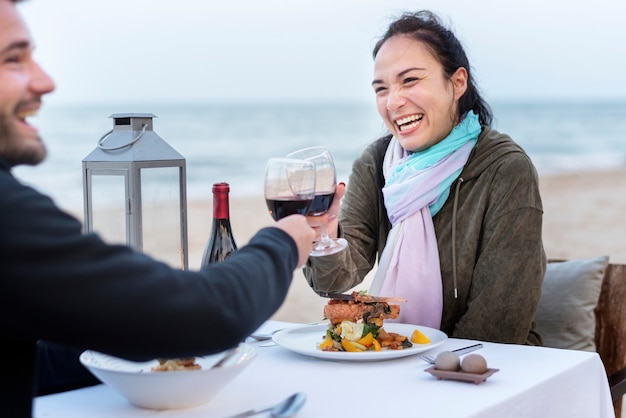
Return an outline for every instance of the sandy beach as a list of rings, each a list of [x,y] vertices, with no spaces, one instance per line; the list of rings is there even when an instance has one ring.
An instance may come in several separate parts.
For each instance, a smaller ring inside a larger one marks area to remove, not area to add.
[[[612,263],[626,263],[626,169],[620,170],[571,173],[540,177],[540,185],[544,208],[544,245],[548,258],[562,259],[587,258],[599,255],[609,255]],[[323,305],[327,302],[312,292],[300,271],[295,271],[293,282],[286,300],[273,319],[297,322],[309,322],[321,320]],[[242,199],[231,198],[231,221],[234,235],[239,246],[244,245],[257,230],[274,222],[267,212],[262,196]],[[210,200],[189,202],[189,268],[195,268],[199,265],[203,249],[211,227],[212,204]],[[358,289],[367,288],[369,277]]]

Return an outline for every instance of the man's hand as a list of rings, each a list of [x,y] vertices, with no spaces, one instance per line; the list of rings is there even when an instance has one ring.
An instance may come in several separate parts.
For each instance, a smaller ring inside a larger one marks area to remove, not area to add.
[[[309,254],[312,250],[312,244],[315,238],[315,231],[308,224],[305,217],[301,215],[291,215],[276,221],[276,226],[284,231],[292,237],[296,244],[298,249],[298,267],[303,266],[309,258]]]

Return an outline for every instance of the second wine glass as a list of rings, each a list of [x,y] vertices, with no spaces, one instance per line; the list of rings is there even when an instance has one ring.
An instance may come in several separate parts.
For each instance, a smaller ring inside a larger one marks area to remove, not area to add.
[[[287,158],[272,158],[268,160],[266,168],[264,187],[264,193],[267,206],[270,214],[276,221],[290,215],[295,214],[307,215],[315,194],[315,183],[316,179],[314,163],[309,161]]]
[[[336,172],[334,162],[328,148],[321,146],[316,146],[300,149],[292,152],[287,155],[288,158],[295,158],[310,161],[315,164],[316,179],[315,196],[308,212],[307,216],[320,216],[326,213],[329,209],[334,199],[337,184],[336,177]],[[323,256],[333,254],[339,252],[347,247],[347,242],[344,238],[333,239],[328,235],[327,224],[320,225],[321,239],[314,247],[311,256]]]

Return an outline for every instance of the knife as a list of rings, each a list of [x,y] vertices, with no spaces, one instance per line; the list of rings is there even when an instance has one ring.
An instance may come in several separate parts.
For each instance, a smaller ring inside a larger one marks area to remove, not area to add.
[[[479,343],[477,344],[466,347],[453,350],[451,351],[459,355],[461,355],[466,354],[470,352],[475,351],[482,348],[484,344]]]
[[[319,292],[319,295],[323,297],[342,300],[353,300],[354,298],[352,294],[346,294],[335,292]]]
[[[364,303],[371,302],[373,303],[378,302],[406,302],[406,299],[397,297],[385,297],[373,296],[365,294],[366,295],[358,295],[363,297],[358,299]],[[346,294],[335,292],[319,292],[320,296],[333,299],[344,300],[355,300],[354,293],[350,294]]]

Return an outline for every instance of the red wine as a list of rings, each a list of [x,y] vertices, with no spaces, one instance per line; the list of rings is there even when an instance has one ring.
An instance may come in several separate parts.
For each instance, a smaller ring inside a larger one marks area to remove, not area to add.
[[[205,267],[211,264],[222,261],[232,254],[237,248],[232,232],[229,213],[229,187],[228,183],[215,183],[212,188],[213,196],[213,218],[211,234],[203,255],[201,266]]]
[[[271,216],[276,220],[278,220],[293,214],[297,214],[306,215],[312,202],[312,199],[298,200],[292,200],[296,198],[285,198],[283,199],[279,198],[273,199],[266,199],[266,203]]]
[[[318,216],[323,214],[327,212],[330,207],[332,203],[334,198],[335,192],[324,194],[316,194],[309,209],[308,214],[310,216]]]

